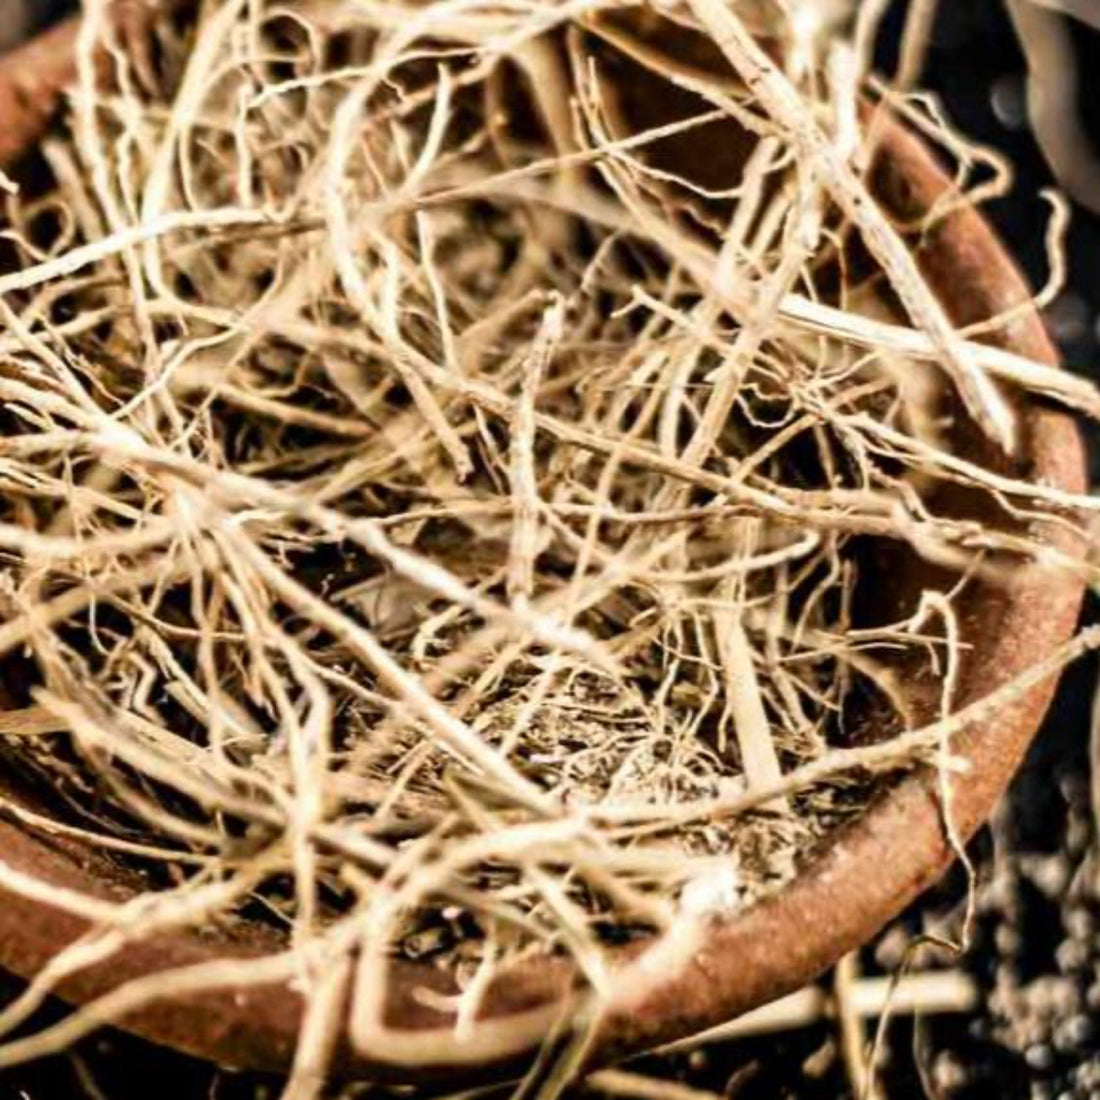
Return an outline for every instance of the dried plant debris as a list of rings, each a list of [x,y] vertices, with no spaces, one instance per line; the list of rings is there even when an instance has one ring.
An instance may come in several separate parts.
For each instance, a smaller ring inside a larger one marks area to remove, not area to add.
[[[145,983],[44,1033],[0,1047],[0,1063],[50,1050],[113,1014],[188,989],[297,975],[308,998],[309,1066],[353,951],[381,989],[387,956],[428,959],[458,976],[466,1029],[492,976],[520,959],[565,953],[599,989],[612,945],[673,926],[679,914],[742,906],[789,880],[839,823],[859,813],[881,775],[936,756],[950,785],[949,735],[991,702],[957,712],[951,694],[962,646],[952,600],[969,578],[1011,584],[1022,569],[1089,569],[1067,549],[1093,502],[1016,476],[1017,396],[1029,392],[1095,413],[1099,399],[1085,383],[956,332],[913,258],[911,241],[867,191],[858,54],[761,4],[502,3],[455,0],[419,4],[220,0],[121,36],[104,4],[87,7],[68,121],[41,148],[53,183],[7,199],[9,269],[0,276],[0,530],[5,759],[52,793],[41,809],[9,808],[27,828],[82,836],[149,874],[150,892],[129,905],[78,899],[0,869],[2,885],[86,913],[96,928],[0,1016],[9,1031],[68,973],[109,957],[136,937],[248,915],[291,931],[288,953]],[[883,611],[883,574],[919,559],[950,570],[952,585],[895,615]],[[981,521],[944,506],[943,487],[961,483],[981,503]],[[1033,672],[1033,684],[1095,639],[1086,637]]]

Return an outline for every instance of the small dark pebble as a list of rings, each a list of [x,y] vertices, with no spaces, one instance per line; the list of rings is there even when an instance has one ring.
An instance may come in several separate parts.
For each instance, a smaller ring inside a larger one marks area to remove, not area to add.
[[[1089,909],[1082,906],[1074,906],[1067,911],[1064,918],[1065,930],[1076,940],[1087,941],[1094,935],[1096,928],[1096,923],[1094,915]]]
[[[1077,1015],[1056,1026],[1053,1036],[1054,1045],[1057,1050],[1064,1053],[1070,1053],[1084,1048],[1094,1035],[1095,1029],[1092,1021],[1084,1015]]]
[[[1030,1067],[1037,1070],[1047,1070],[1054,1064],[1054,1052],[1050,1046],[1040,1043],[1036,1043],[1027,1048],[1024,1054],[1025,1060]]]
[[[1082,970],[1089,962],[1091,951],[1091,945],[1078,939],[1067,939],[1056,949],[1056,961],[1059,968],[1063,973],[1072,973]]]

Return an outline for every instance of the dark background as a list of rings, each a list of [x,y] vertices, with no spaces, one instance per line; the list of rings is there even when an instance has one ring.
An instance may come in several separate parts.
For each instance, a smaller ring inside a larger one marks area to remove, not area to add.
[[[905,1020],[892,1025],[883,1085],[890,1100],[929,1095],[939,1100],[1100,1100],[1100,901],[1078,874],[1095,843],[1089,805],[1088,726],[1097,663],[1085,660],[1066,676],[1054,708],[1009,796],[994,837],[989,829],[975,840],[974,853],[988,881],[995,848],[1010,869],[1013,897],[983,904],[973,948],[961,965],[989,989],[1007,966],[1020,983],[1059,989],[1076,1004],[1076,1016],[1013,1020],[1002,1004],[965,1018],[941,1017],[917,1027]],[[987,213],[1036,287],[1048,276],[1044,240],[1049,211],[1037,192],[1054,182],[1026,123],[1024,59],[999,0],[942,0],[923,84],[940,95],[949,117],[959,130],[1006,153],[1017,170],[1013,192],[988,206]],[[0,1100],[109,1100],[154,1095],[160,1100],[221,1100],[278,1095],[278,1082],[225,1073],[110,1032],[65,1058],[0,1074]],[[802,1064],[829,1039],[830,1030],[824,1025],[805,1031],[712,1049],[703,1057],[652,1062],[640,1067],[744,1100],[783,1097],[832,1100],[845,1094],[845,1080],[837,1063],[816,1079],[804,1074]],[[1067,242],[1071,284],[1046,314],[1069,369],[1100,380],[1100,219],[1077,207]],[[1100,33],[1074,23],[1073,34],[1081,72],[1079,110],[1100,146]],[[45,23],[63,6],[63,0],[0,0],[0,50],[29,22]],[[898,925],[912,935],[957,908],[963,887],[957,874],[903,917]],[[905,6],[896,2],[885,23],[878,63],[891,71]],[[1028,867],[1060,868],[1076,886],[1052,891]],[[1092,433],[1090,460],[1094,483],[1099,479],[1100,435]],[[1100,621],[1095,600],[1085,612],[1090,621]],[[877,953],[872,946],[865,961],[873,970]]]

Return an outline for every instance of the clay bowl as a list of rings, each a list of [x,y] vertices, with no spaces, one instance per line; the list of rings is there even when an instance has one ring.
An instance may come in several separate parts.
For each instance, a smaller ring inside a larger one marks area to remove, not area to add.
[[[704,1029],[801,987],[869,938],[944,873],[952,860],[930,771],[917,771],[883,789],[862,818],[840,832],[789,887],[739,913],[714,914],[687,950],[663,943],[633,953],[622,965],[650,972],[644,996],[625,980],[600,1007],[586,1060],[596,1065]],[[386,1020],[392,1031],[383,1050],[355,1046],[350,1026],[337,1051],[337,1072],[375,1078],[476,1077],[514,1072],[561,1021],[580,1009],[574,974],[562,959],[504,973],[490,991],[476,1037],[460,1044],[449,1034],[453,1019],[421,995],[425,988],[447,993],[449,978],[427,967],[394,962]],[[966,649],[957,702],[963,705],[991,693],[1065,641],[1075,628],[1084,585],[1068,577],[1022,577],[1010,587],[969,583],[957,603]],[[225,1066],[285,1070],[293,1054],[302,1000],[290,985],[267,985],[199,995],[149,1008],[122,1023],[140,1036]],[[968,324],[1001,313],[1026,297],[1026,287],[1003,248],[980,215],[960,206],[923,237],[919,259],[957,324]],[[1034,735],[1056,685],[1050,679],[966,731],[953,746],[972,766],[954,792],[954,815],[960,834],[968,836],[987,819]],[[74,26],[68,23],[0,62],[0,156],[7,163],[39,137],[71,72]],[[109,963],[73,976],[59,991],[70,1003],[87,1003],[125,982],[156,971],[223,957],[251,958],[284,946],[275,931],[257,923],[202,934],[175,934],[134,945]],[[0,816],[0,853],[10,868],[98,898],[125,899],[141,885],[134,872],[83,844],[28,831]],[[881,202],[898,217],[909,221],[946,193],[952,184],[922,142],[894,123],[884,123],[874,179]],[[28,978],[87,928],[82,920],[24,896],[6,892],[0,900],[0,966]],[[1060,412],[1035,402],[1021,410],[1024,441],[1016,472],[1070,492],[1085,487],[1084,451],[1073,423]],[[923,587],[951,581],[897,550],[871,545],[862,551],[878,604],[895,611]],[[1057,357],[1036,313],[1027,311],[996,337],[1005,347],[1049,364]],[[6,772],[0,774],[0,796],[39,810],[44,802]],[[1050,539],[1074,551],[1066,533],[1051,532]],[[976,438],[963,427],[962,446]]]

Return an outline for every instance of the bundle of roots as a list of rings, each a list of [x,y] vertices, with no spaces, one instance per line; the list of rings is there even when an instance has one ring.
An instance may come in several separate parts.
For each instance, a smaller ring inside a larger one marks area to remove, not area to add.
[[[913,258],[913,243],[948,206],[914,227],[894,224],[867,189],[877,111],[903,112],[959,158],[962,190],[986,167],[923,106],[870,85],[858,50],[769,4],[326,0],[215,0],[191,14],[161,13],[124,35],[103,3],[87,7],[67,121],[42,145],[37,181],[7,181],[7,271],[0,276],[0,591],[4,762],[49,792],[50,815],[22,814],[26,827],[79,834],[148,874],[149,892],[118,908],[86,903],[96,929],[0,1016],[10,1031],[66,976],[141,937],[244,915],[285,928],[298,960],[359,961],[359,981],[381,990],[393,955],[425,959],[456,973],[465,1027],[495,973],[535,957],[567,953],[597,991],[610,979],[609,948],[713,908],[743,906],[786,882],[889,774],[936,757],[948,812],[960,634],[949,586],[892,618],[882,563],[896,551],[943,566],[958,588],[975,576],[1008,584],[1022,570],[1087,568],[1050,548],[1052,527],[1077,528],[1090,503],[1015,476],[1016,402],[1034,393],[1095,414],[1098,399],[1084,384],[955,331]],[[981,521],[939,508],[942,485],[964,483],[980,504]],[[12,1059],[52,1048],[60,1031],[4,1047]]]

